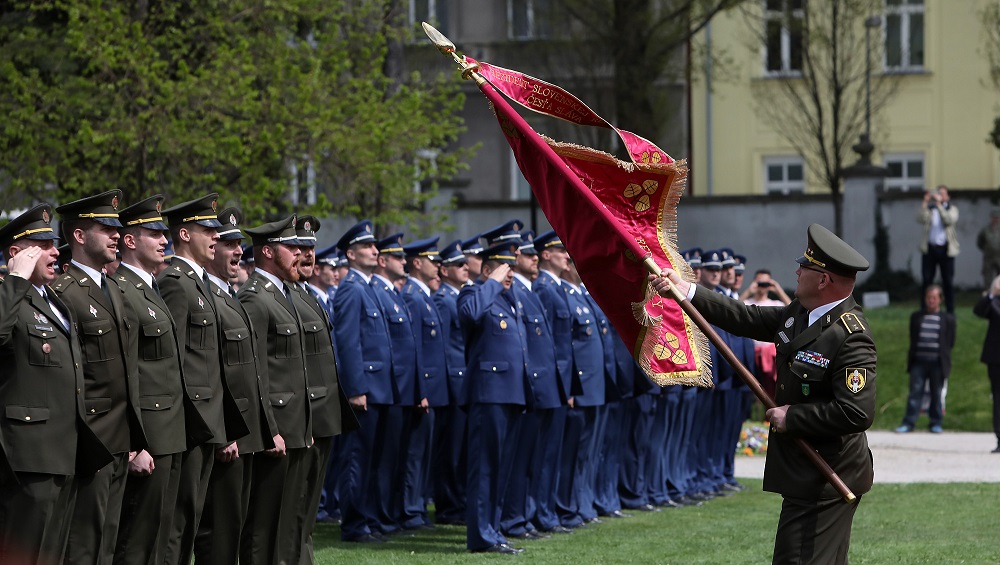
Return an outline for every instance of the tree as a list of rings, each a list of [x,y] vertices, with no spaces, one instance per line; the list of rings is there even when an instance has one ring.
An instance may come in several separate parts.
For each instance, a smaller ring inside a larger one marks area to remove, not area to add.
[[[985,53],[990,65],[992,81],[995,87],[1000,88],[1000,75],[998,71],[1000,67],[1000,4],[990,3],[983,11],[982,16],[983,28],[985,39]],[[1000,115],[994,119],[993,127],[990,132],[988,141],[1000,150]]]
[[[86,0],[65,0],[58,2],[0,2],[0,112],[7,118],[0,132],[0,183],[5,184],[3,208],[38,200],[61,202],[111,188],[122,188],[127,203],[160,191],[175,202],[214,190],[227,202],[240,203],[251,218],[263,221],[286,215],[292,210],[370,216],[379,224],[400,224],[423,215],[422,204],[434,194],[434,179],[450,177],[460,169],[465,152],[447,148],[463,128],[457,115],[463,100],[454,81],[402,73],[384,74],[389,42],[401,32],[399,19],[386,18],[397,0],[287,0],[279,3],[145,0],[132,4]],[[436,153],[436,168],[420,166],[420,154]],[[428,190],[415,194],[413,186],[423,181]]]
[[[754,84],[755,110],[769,122],[772,128],[800,153],[809,172],[819,178],[829,190],[834,208],[835,233],[842,236],[842,174],[853,145],[866,128],[866,69],[881,63],[881,30],[871,29],[871,49],[866,49],[864,19],[883,10],[882,2],[878,0],[769,0],[765,5],[766,15],[758,10],[747,10],[748,25],[757,32],[757,40],[751,50],[768,53],[766,64],[770,79]],[[876,114],[895,94],[898,83],[888,76],[878,73],[871,75],[871,115]]]

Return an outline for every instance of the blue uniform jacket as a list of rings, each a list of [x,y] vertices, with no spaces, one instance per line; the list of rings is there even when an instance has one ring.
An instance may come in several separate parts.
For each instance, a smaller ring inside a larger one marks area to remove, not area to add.
[[[617,401],[623,397],[617,387],[617,366],[615,354],[615,340],[620,341],[613,332],[613,328],[606,315],[583,285],[580,286],[581,290],[595,315],[599,328],[604,357],[605,377],[605,401]]]
[[[573,393],[575,406],[598,406],[605,404],[605,377],[604,346],[597,317],[590,304],[580,290],[564,285],[564,289],[568,297],[572,322],[573,374]]]
[[[549,273],[542,271],[532,285],[532,290],[538,296],[550,322],[555,348],[556,362],[562,398],[567,399],[572,396],[573,368],[573,351],[572,338],[573,324],[567,295],[559,281],[552,277]]]
[[[462,289],[458,299],[458,310],[466,345],[467,379],[467,399],[468,403],[525,405],[530,393],[526,388],[526,344],[523,323],[515,308],[515,300],[497,281],[488,280]]]
[[[377,276],[373,276],[371,281],[381,308],[384,313],[392,346],[392,372],[398,392],[398,404],[405,406],[415,406],[421,401],[416,381],[417,359],[416,345],[411,324],[411,317],[408,307],[394,287]]]
[[[466,378],[465,343],[458,314],[457,303],[459,291],[446,284],[442,284],[432,298],[437,307],[445,337],[446,348],[445,352],[448,381],[449,404],[455,406],[466,405]]]
[[[440,316],[431,299],[418,284],[409,279],[400,292],[411,313],[411,328],[416,348],[417,374],[417,385],[420,398],[427,398],[431,407],[447,406],[449,401],[445,337]]]
[[[515,277],[511,288],[517,301],[526,333],[526,341],[527,375],[533,391],[534,409],[553,409],[565,404],[565,400],[561,395],[556,367],[554,343],[547,317],[540,300],[524,283]]]
[[[369,286],[360,274],[351,269],[342,281],[334,298],[334,334],[337,357],[340,367],[341,385],[349,398],[367,394],[367,403],[383,405],[395,404],[398,400],[398,394],[392,373],[392,345],[385,320],[376,298],[375,289]]]

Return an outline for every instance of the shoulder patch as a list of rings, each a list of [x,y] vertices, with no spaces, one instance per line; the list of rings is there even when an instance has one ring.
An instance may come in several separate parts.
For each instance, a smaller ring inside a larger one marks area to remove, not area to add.
[[[862,332],[866,330],[866,329],[860,318],[855,314],[851,312],[847,312],[842,315],[839,320],[848,332],[849,333]]]
[[[864,388],[866,384],[866,368],[845,368],[845,379],[847,389],[856,394]]]

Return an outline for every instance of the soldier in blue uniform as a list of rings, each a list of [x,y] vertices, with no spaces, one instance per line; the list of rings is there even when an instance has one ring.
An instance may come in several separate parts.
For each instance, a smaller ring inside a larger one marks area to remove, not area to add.
[[[512,268],[518,244],[505,243],[482,251],[482,274],[477,284],[465,287],[461,292],[458,301],[458,310],[466,343],[468,415],[467,546],[470,551],[512,554],[524,551],[510,546],[500,531],[500,518],[505,488],[510,475],[512,460],[507,454],[512,452],[516,420],[531,393],[526,382],[525,331],[515,297],[509,291],[513,278]]]
[[[540,432],[560,439],[547,447],[558,451],[556,458],[560,465],[539,476],[539,486],[536,497],[536,515],[534,525],[543,532],[568,533],[572,530],[561,524],[559,508],[570,509],[573,503],[568,490],[564,498],[559,487],[562,483],[561,473],[566,459],[564,452],[566,445],[562,439],[565,429],[569,400],[572,396],[573,367],[572,324],[568,295],[563,288],[561,275],[568,267],[569,255],[557,234],[550,230],[535,237],[534,246],[539,256],[539,274],[532,284],[532,290],[538,297],[548,317],[554,344],[557,376],[562,398],[562,406],[553,409],[549,430]]]
[[[417,364],[417,354],[410,313],[398,290],[406,279],[403,234],[397,233],[379,241],[376,245],[379,252],[378,261],[371,283],[380,307],[384,313],[392,346],[392,374],[398,393],[397,402],[388,409],[384,423],[384,437],[378,446],[377,471],[380,477],[379,510],[379,528],[383,534],[395,533],[402,528],[403,494],[400,488],[405,470],[404,462],[410,440],[411,430],[408,424],[414,411],[423,409],[416,378]]]
[[[465,525],[466,503],[465,499],[466,475],[466,437],[467,421],[465,409],[466,376],[465,344],[457,309],[457,301],[460,291],[469,281],[469,273],[466,256],[463,252],[461,240],[456,240],[443,247],[440,252],[441,261],[439,268],[440,285],[432,298],[439,314],[445,347],[446,365],[448,384],[448,405],[438,409],[434,436],[433,487],[433,496],[435,503],[435,523]]]
[[[334,296],[334,331],[336,352],[340,365],[341,384],[360,422],[360,430],[346,436],[342,452],[345,462],[337,487],[342,515],[342,540],[358,542],[384,542],[378,521],[379,494],[383,478],[377,474],[375,454],[383,438],[385,418],[390,407],[399,400],[392,372],[392,345],[384,313],[380,307],[375,288],[370,283],[379,258],[371,222],[363,220],[348,230],[338,241],[338,249],[344,252],[350,268]]]
[[[572,324],[572,347],[573,353],[572,392],[564,434],[564,453],[560,474],[559,489],[561,498],[570,502],[569,506],[559,508],[561,524],[566,527],[574,527],[584,523],[599,523],[594,506],[594,469],[596,465],[598,408],[604,404],[606,391],[604,347],[596,314],[583,292],[579,276],[571,260],[562,275],[562,285],[568,297]]]
[[[437,247],[438,237],[416,241],[403,246],[409,277],[399,292],[408,307],[411,318],[411,328],[415,344],[417,365],[416,379],[420,408],[411,411],[407,427],[410,431],[409,444],[405,456],[402,488],[403,498],[402,526],[407,529],[426,529],[432,527],[427,510],[427,495],[429,491],[431,462],[437,448],[433,443],[437,411],[447,406],[449,401],[446,348],[441,318],[431,296],[441,283],[438,272],[441,259]]]

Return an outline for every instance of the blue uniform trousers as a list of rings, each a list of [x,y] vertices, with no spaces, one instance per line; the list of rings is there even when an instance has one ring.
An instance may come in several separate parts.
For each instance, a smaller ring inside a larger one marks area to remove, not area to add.
[[[574,527],[583,522],[583,509],[589,505],[592,513],[593,501],[593,485],[587,481],[591,476],[589,469],[593,452],[594,432],[596,417],[596,407],[578,407],[567,409],[566,421],[563,440],[563,450],[557,490],[557,511],[562,527]]]
[[[594,506],[599,515],[606,515],[622,509],[621,500],[618,493],[618,480],[624,441],[623,419],[624,409],[622,400],[605,404],[606,421],[603,436],[600,440],[600,448],[596,462],[595,499]]]
[[[467,527],[467,548],[472,551],[479,551],[507,541],[500,531],[500,518],[504,495],[510,476],[513,460],[510,456],[516,444],[516,423],[522,407],[511,404],[474,404],[469,405],[468,422],[467,509],[466,515]]]
[[[620,468],[619,494],[624,508],[637,508],[645,505],[649,502],[646,484],[646,469],[650,455],[650,434],[654,409],[654,398],[650,395],[644,394],[637,397],[625,400],[624,420],[625,434],[622,439],[625,445]]]
[[[537,412],[527,412],[519,417],[516,426],[516,434],[520,439],[513,452],[506,455],[513,458],[511,474],[503,499],[504,501],[501,516],[501,532],[505,535],[517,536],[535,528],[529,523],[535,511],[532,488],[532,468],[538,466],[533,464],[533,459],[539,439],[540,418]]]
[[[403,471],[402,478],[402,513],[400,519],[401,526],[406,529],[410,529],[430,524],[427,511],[426,496],[431,465],[432,441],[435,424],[435,408],[426,412],[421,408],[407,409],[408,419],[409,438],[404,459],[401,463]]]
[[[369,404],[366,411],[354,411],[360,423],[359,430],[343,437],[342,455],[344,464],[338,479],[337,489],[342,517],[341,535],[343,540],[350,541],[372,533],[371,525],[377,526],[377,477],[371,472],[377,437],[381,436],[381,428],[389,406]]]
[[[530,488],[529,495],[534,502],[535,512],[531,519],[535,527],[542,531],[550,530],[559,524],[556,502],[556,490],[559,478],[560,458],[562,453],[563,437],[566,421],[567,407],[561,407],[537,411],[539,422],[537,434],[538,440],[535,444],[534,454],[530,470]]]
[[[448,406],[437,409],[437,420],[434,431],[433,451],[435,455],[433,465],[433,496],[435,504],[435,522],[441,524],[464,524],[466,512],[466,494],[467,472],[466,456],[467,440],[467,412],[460,406]]]
[[[386,408],[380,435],[376,439],[372,471],[377,481],[377,493],[376,497],[377,521],[376,528],[385,535],[400,530],[403,502],[403,495],[401,487],[403,478],[403,461],[410,438],[409,415],[411,408],[407,406],[393,405]]]
[[[317,521],[326,522],[340,519],[341,515],[338,494],[336,486],[339,474],[343,467],[342,447],[344,440],[341,436],[335,436],[333,440],[330,458],[327,464],[319,508],[317,514]]]
[[[655,396],[653,415],[653,423],[650,435],[652,454],[647,469],[646,484],[649,503],[655,505],[663,504],[669,499],[666,487],[666,479],[667,473],[665,466],[667,462],[666,449],[669,433],[667,404],[664,395]]]
[[[677,497],[686,496],[694,493],[693,484],[694,468],[691,457],[691,446],[698,398],[697,389],[693,388],[685,388],[678,394],[678,406],[675,416],[672,420],[672,431],[670,435],[672,442],[668,449],[672,470],[671,475],[675,479],[678,493]]]

